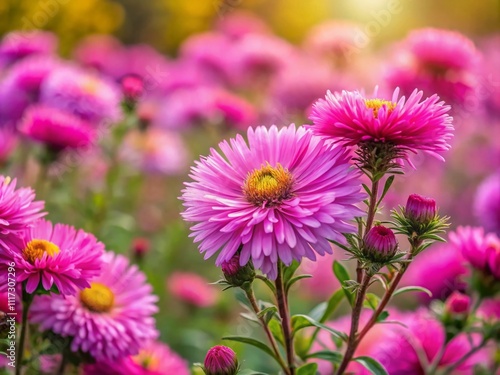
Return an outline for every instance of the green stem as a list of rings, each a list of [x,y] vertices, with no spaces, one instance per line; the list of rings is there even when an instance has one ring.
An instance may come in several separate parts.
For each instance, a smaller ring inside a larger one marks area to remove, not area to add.
[[[367,216],[367,218],[365,230],[365,235],[367,234],[372,227],[374,219],[376,212],[376,205],[378,198],[378,192],[380,179],[376,181],[372,181],[371,193],[370,198]]]
[[[29,309],[33,300],[34,295],[28,294],[23,290],[23,301],[22,322],[21,329],[20,338],[17,350],[17,359],[15,375],[20,375],[22,370],[22,364],[24,352],[27,331],[28,321],[28,317]]]
[[[337,372],[337,375],[340,375],[344,373],[352,358],[353,357],[359,341],[357,339],[357,333],[359,325],[360,317],[363,305],[364,300],[369,284],[371,277],[369,274],[365,273],[361,284],[356,297],[355,305],[353,309],[351,321],[351,325],[348,343],[347,348],[342,361]]]
[[[57,372],[57,375],[63,375],[68,362],[68,358],[67,355],[66,350],[67,349],[63,350],[61,362],[59,368]]]
[[[284,337],[288,366],[289,371],[286,373],[290,375],[295,375],[295,369],[294,352],[292,332],[288,304],[287,295],[285,291],[285,287],[283,281],[283,265],[280,261],[278,264],[278,274],[275,282],[276,286],[276,295],[279,312],[282,320],[282,325]]]
[[[271,345],[277,361],[286,374],[290,374],[287,365],[282,357],[275,339],[266,322],[265,323],[264,317],[260,317],[259,319],[263,327],[267,337]],[[253,310],[258,317],[260,311],[261,311],[257,303],[253,289],[250,287],[247,289],[243,289],[245,292],[248,299],[251,304]]]

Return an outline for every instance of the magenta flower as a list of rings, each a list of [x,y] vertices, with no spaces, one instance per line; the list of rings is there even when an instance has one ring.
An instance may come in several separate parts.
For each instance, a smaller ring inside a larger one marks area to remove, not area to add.
[[[122,92],[126,99],[131,101],[135,101],[139,99],[143,95],[144,91],[144,83],[143,79],[139,76],[131,74],[124,76],[121,80],[121,84]]]
[[[454,290],[465,290],[466,284],[464,278],[467,274],[464,257],[454,247],[449,244],[440,244],[433,246],[420,254],[412,262],[402,281],[402,286],[409,286],[414,285],[421,286],[431,291],[432,297],[424,293],[418,293],[418,297],[425,302],[429,302],[431,298],[445,300]]]
[[[206,307],[213,306],[216,302],[218,298],[218,290],[213,287],[209,282],[202,277],[196,274],[187,272],[175,272],[169,276],[166,282],[166,285],[171,294],[177,298],[194,306],[201,307]]]
[[[398,244],[394,232],[389,228],[380,225],[376,225],[365,235],[364,239],[363,254],[369,259],[375,262],[385,262],[394,257],[398,248]]]
[[[42,212],[44,205],[44,201],[35,201],[35,193],[33,189],[29,188],[20,188],[16,189],[17,179],[12,180],[8,177],[0,176],[0,246],[7,235],[19,232],[31,226],[40,218],[47,214]]]
[[[374,349],[370,354],[384,366],[390,375],[425,374],[425,366],[434,360],[444,345],[444,353],[437,365],[438,370],[454,364],[463,358],[481,339],[477,335],[473,335],[471,343],[465,334],[460,334],[447,343],[445,329],[427,310],[421,310],[403,315],[398,318],[407,328],[397,325],[390,325],[390,328],[386,328],[387,332],[386,336]],[[471,356],[456,368],[453,374],[472,374],[473,365],[489,363],[487,349],[483,349]]]
[[[453,135],[452,119],[447,113],[450,107],[439,101],[439,97],[434,95],[420,102],[423,93],[415,90],[406,101],[405,96],[398,98],[400,90],[396,89],[391,100],[365,98],[361,93],[356,91],[352,92],[343,91],[342,94],[328,92],[325,99],[319,99],[314,105],[310,118],[315,123],[311,128],[314,133],[324,138],[346,146],[359,145],[366,142],[385,143],[392,144],[405,153],[420,150],[444,160],[439,154],[450,149],[449,141]]]
[[[493,232],[500,236],[500,172],[492,175],[482,182],[476,191],[474,203],[474,213],[482,227],[484,227],[487,232]]]
[[[80,350],[91,355],[97,361],[110,360],[114,361],[127,356],[137,354],[144,343],[157,337],[158,333],[155,327],[155,321],[152,315],[158,311],[156,304],[158,298],[152,294],[152,286],[146,283],[146,276],[135,266],[131,266],[125,257],[108,251],[102,258],[102,269],[99,276],[91,280],[90,287],[81,291],[77,296],[40,296],[35,298],[30,312],[31,322],[39,323],[42,330],[50,330],[62,336],[71,338],[71,350],[75,352]]]
[[[95,124],[104,121],[108,123],[117,121],[121,117],[120,110],[121,95],[119,89],[115,84],[104,79],[98,76],[76,68],[68,67],[53,72],[44,82],[41,89],[41,101],[45,104],[71,113],[80,117],[85,120]]]
[[[458,227],[456,231],[449,234],[450,241],[462,254],[467,261],[475,268],[481,271],[491,274],[496,278],[500,279],[500,240],[494,233],[485,234],[483,228],[462,227]]]
[[[18,128],[20,133],[36,141],[43,143],[52,149],[58,151],[66,149],[86,148],[90,146],[96,141],[97,133],[91,124],[70,113],[58,109],[45,106],[33,106],[27,110]]]
[[[40,287],[49,292],[55,284],[59,293],[63,295],[74,295],[78,290],[90,287],[90,279],[99,274],[101,267],[101,257],[105,247],[92,235],[63,224],[52,225],[50,221],[40,220],[34,226],[19,234],[19,237],[11,237],[5,240],[6,245],[3,251],[7,259],[16,263],[16,275],[18,283],[26,281],[26,292],[32,294]]]
[[[235,352],[230,348],[222,345],[218,345],[211,348],[207,353],[204,362],[204,368],[207,375],[233,375],[237,374],[239,365],[238,364],[238,360]]]
[[[452,314],[466,314],[469,312],[471,305],[471,298],[467,295],[461,293],[455,290],[448,298],[445,303],[446,311]]]
[[[165,344],[157,341],[150,341],[141,348],[138,354],[114,361],[108,360],[89,365],[84,366],[84,375],[178,375],[188,375],[191,373],[187,362]]]
[[[57,47],[57,38],[53,33],[36,30],[37,31],[27,31],[23,32],[15,31],[5,35],[0,44],[0,62],[12,63],[29,55],[36,54],[49,54],[54,53]]]
[[[197,223],[192,228],[192,235],[207,259],[220,251],[216,261],[217,266],[231,259],[241,246],[240,264],[245,265],[251,258],[254,266],[273,278],[277,276],[277,264],[279,259],[288,265],[295,259],[300,260],[304,257],[315,260],[317,254],[333,253],[328,240],[345,241],[341,233],[354,231],[353,226],[347,223],[362,213],[354,206],[365,197],[360,191],[359,173],[351,168],[347,151],[325,145],[322,140],[303,128],[296,129],[293,124],[280,130],[275,125],[268,129],[264,127],[250,128],[248,132],[248,146],[242,136],[219,143],[222,155],[212,148],[211,156],[201,159],[191,171],[194,182],[187,183],[182,196],[186,210],[182,215],[186,221]]]

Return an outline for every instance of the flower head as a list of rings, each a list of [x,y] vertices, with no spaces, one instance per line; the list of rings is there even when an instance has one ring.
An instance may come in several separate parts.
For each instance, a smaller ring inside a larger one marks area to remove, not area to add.
[[[474,204],[474,212],[479,223],[484,227],[486,231],[495,233],[500,236],[500,172],[492,175],[481,183],[476,192]]]
[[[333,253],[328,240],[345,241],[341,233],[350,232],[354,230],[348,222],[361,212],[354,206],[365,197],[360,191],[359,173],[351,168],[347,151],[329,146],[303,128],[295,129],[294,124],[280,130],[274,126],[269,129],[262,127],[248,129],[248,146],[242,136],[219,144],[223,155],[212,149],[211,155],[198,161],[190,174],[194,181],[186,184],[182,198],[186,207],[183,217],[187,221],[197,223],[191,228],[196,242],[200,242],[200,249],[207,259],[220,250],[215,264],[219,266],[231,259],[241,246],[240,265],[245,265],[251,259],[255,267],[272,277],[276,277],[278,259],[289,265],[294,259],[300,260],[304,257],[315,260],[317,254]]]
[[[445,303],[446,309],[449,313],[454,314],[467,314],[471,306],[471,298],[468,296],[457,291],[454,291],[448,298]]]
[[[18,232],[33,225],[39,218],[43,217],[47,213],[41,212],[45,206],[43,201],[35,201],[35,193],[33,189],[29,188],[20,188],[16,189],[17,179],[11,180],[10,177],[0,176],[0,246],[7,235]]]
[[[16,31],[5,35],[0,44],[0,61],[2,60],[8,63],[12,63],[29,55],[36,54],[49,54],[55,52],[57,45],[57,38],[53,33],[41,31],[40,30],[23,32]]]
[[[67,225],[59,224],[54,225],[50,222],[41,219],[32,227],[20,233],[18,238],[12,236],[5,240],[6,244],[4,251],[8,259],[16,264],[17,283],[26,281],[26,292],[33,294],[39,287],[49,292],[55,284],[59,293],[63,295],[74,295],[79,290],[89,287],[91,279],[99,274],[101,267],[101,257],[104,251],[104,245],[92,235]]]
[[[86,148],[92,145],[95,141],[97,136],[97,132],[91,124],[70,113],[54,108],[39,105],[29,108],[26,112],[19,126],[20,133],[38,142],[44,143],[49,148],[56,151],[60,151],[64,149],[69,149]]]
[[[120,116],[120,103],[121,97],[119,89],[112,83],[105,80],[98,76],[76,68],[68,67],[53,72],[44,82],[41,89],[41,99],[43,103],[51,106],[71,113],[80,117],[84,120],[96,124],[102,121],[112,122],[118,120]]]
[[[369,259],[375,262],[383,263],[393,258],[397,251],[398,245],[394,232],[390,229],[381,225],[376,225],[368,232],[364,238],[363,254]]]
[[[255,276],[255,271],[253,266],[251,262],[249,262],[243,266],[240,265],[240,258],[239,254],[235,254],[230,260],[222,263],[221,268],[223,273],[226,280],[231,286],[238,287],[242,287],[246,284],[250,284],[254,280]]]
[[[500,279],[500,239],[494,234],[485,234],[483,228],[462,227],[458,227],[456,231],[449,234],[449,238],[451,242],[462,254],[467,261],[475,268],[488,274],[491,274],[498,279]]]
[[[135,266],[131,266],[125,257],[108,251],[102,258],[102,269],[100,275],[92,279],[89,288],[85,289],[75,296],[45,296],[35,297],[30,315],[33,323],[39,323],[42,330],[50,330],[62,336],[71,338],[71,350],[75,352],[80,351],[90,354],[96,361],[115,360],[131,355],[137,354],[144,342],[156,338],[158,333],[155,327],[155,321],[152,315],[158,311],[155,303],[158,299],[152,293],[152,286],[147,284],[145,275]]]
[[[314,124],[311,128],[314,133],[333,142],[348,146],[356,145],[360,146],[369,143],[392,145],[396,150],[398,154],[407,159],[407,152],[415,152],[420,150],[443,159],[439,154],[450,149],[449,141],[453,134],[452,118],[447,114],[450,108],[439,101],[439,97],[434,95],[422,101],[423,92],[416,90],[411,94],[407,100],[404,96],[398,99],[400,90],[396,89],[391,99],[387,100],[378,98],[372,99],[364,97],[359,91],[350,92],[344,91],[340,94],[328,92],[325,99],[320,99],[315,103],[310,117]]]
[[[174,296],[194,306],[202,307],[206,307],[214,305],[218,297],[217,290],[211,285],[209,285],[208,281],[196,274],[185,272],[174,272],[167,280],[167,288]]]
[[[122,91],[126,99],[131,101],[135,101],[139,99],[143,95],[144,89],[144,83],[143,79],[139,76],[130,74],[121,79],[121,85]]]
[[[150,341],[141,347],[138,354],[129,356],[115,361],[106,360],[93,364],[84,366],[84,375],[178,375],[190,375],[188,363],[165,344],[157,341]]]
[[[204,361],[204,367],[206,375],[233,375],[237,374],[239,366],[236,354],[231,348],[222,345],[218,345],[213,347],[208,351]]]

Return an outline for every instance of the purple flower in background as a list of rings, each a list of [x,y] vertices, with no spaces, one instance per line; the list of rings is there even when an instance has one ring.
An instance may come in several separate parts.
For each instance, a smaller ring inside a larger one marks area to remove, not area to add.
[[[97,133],[96,129],[91,124],[72,114],[58,109],[39,105],[28,109],[25,114],[18,127],[20,133],[35,141],[43,143],[52,149],[58,151],[66,149],[86,148],[90,146],[96,141]]]
[[[119,88],[115,84],[93,74],[77,68],[68,67],[63,69],[59,69],[53,72],[44,82],[41,89],[41,100],[44,104],[69,112],[82,118],[82,119],[96,124],[102,121],[111,122],[117,121],[120,117],[120,110],[121,94]]]
[[[476,192],[474,202],[474,213],[480,225],[488,232],[493,232],[500,236],[500,172],[497,172],[486,179],[480,184]]]
[[[53,33],[36,30],[31,31],[16,31],[6,34],[3,38],[0,44],[0,65],[5,64],[9,64],[34,54],[50,54],[54,53],[57,47],[57,38]]]
[[[500,240],[495,234],[491,233],[485,234],[484,228],[458,227],[456,231],[449,234],[450,241],[455,247],[474,268],[492,275],[496,278],[500,280]]]
[[[190,375],[189,365],[186,361],[165,344],[157,341],[151,341],[142,346],[138,354],[114,361],[106,360],[94,364],[84,365],[83,375],[178,375]]]
[[[303,128],[296,129],[293,124],[280,130],[275,125],[268,129],[261,127],[248,129],[248,145],[241,136],[219,143],[222,154],[213,149],[210,156],[201,159],[191,170],[191,178],[195,181],[187,183],[182,196],[186,209],[182,215],[186,221],[195,223],[192,234],[206,260],[220,250],[216,263],[219,267],[224,261],[229,261],[241,245],[240,264],[245,265],[251,258],[254,265],[272,278],[276,277],[278,259],[289,265],[294,259],[300,260],[304,257],[315,260],[317,254],[333,253],[328,240],[345,241],[341,233],[354,231],[353,225],[347,223],[361,213],[354,205],[362,200],[364,196],[360,191],[359,174],[351,168],[347,151],[325,145],[323,141]]]
[[[33,323],[39,323],[42,330],[50,330],[62,336],[71,338],[71,350],[75,352],[80,350],[89,354],[97,361],[110,360],[114,361],[130,355],[138,354],[144,343],[157,337],[158,333],[155,327],[155,319],[151,316],[159,310],[155,304],[158,298],[152,294],[152,287],[146,281],[146,276],[134,265],[130,265],[128,260],[123,256],[108,252],[103,255],[101,275],[92,279],[89,288],[82,290],[77,296],[41,296],[35,298],[30,314]]]
[[[100,273],[101,267],[101,257],[104,251],[104,245],[92,235],[67,225],[59,224],[52,225],[50,221],[40,220],[33,227],[26,230],[17,237],[11,236],[5,240],[5,245],[2,250],[2,258],[6,259],[7,263],[13,261],[16,265],[16,276],[19,283],[26,281],[26,292],[31,294],[40,287],[49,292],[54,285],[61,295],[74,295],[80,290],[90,286],[89,280]]]
[[[421,286],[427,289],[432,293],[432,298],[424,293],[418,293],[418,298],[424,302],[428,302],[432,299],[439,299],[444,300],[455,290],[463,291],[466,287],[466,283],[463,279],[467,272],[463,255],[453,246],[449,244],[441,244],[433,246],[420,254],[412,262],[402,281],[402,286],[409,286],[414,285]]]
[[[187,162],[187,149],[181,137],[176,133],[156,128],[150,127],[143,131],[133,130],[128,133],[123,141],[119,153],[120,159],[127,163],[134,168],[146,173],[170,175],[182,173],[187,170],[188,163]]]
[[[319,99],[314,105],[310,118],[315,123],[311,127],[313,133],[331,141],[347,146],[358,145],[364,142],[387,143],[395,146],[406,153],[420,150],[444,160],[440,154],[450,149],[449,141],[453,135],[452,119],[447,113],[450,107],[439,101],[439,97],[434,95],[421,101],[423,93],[416,90],[407,99],[403,96],[399,99],[399,90],[395,89],[391,100],[365,98],[361,93],[356,91],[352,92],[344,91],[340,94],[328,92],[325,99]]]

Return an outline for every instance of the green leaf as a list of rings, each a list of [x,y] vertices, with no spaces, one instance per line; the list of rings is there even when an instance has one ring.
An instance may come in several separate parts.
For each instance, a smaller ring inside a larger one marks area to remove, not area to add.
[[[273,293],[274,294],[276,294],[276,289],[273,283],[266,277],[262,275],[257,275],[256,278],[264,282]]]
[[[284,268],[283,277],[285,285],[289,282],[300,265],[301,264],[297,261],[295,260],[289,265],[291,266],[285,266]]]
[[[387,193],[391,186],[394,180],[395,176],[394,175],[390,175],[392,176],[388,177],[385,183],[383,191],[378,201],[376,206],[378,207]]]
[[[430,297],[432,297],[432,292],[429,290],[423,287],[417,286],[408,286],[396,290],[393,294],[393,296],[407,292],[415,291],[422,292],[426,293]]]
[[[289,290],[292,285],[301,279],[310,278],[313,276],[309,274],[302,274],[304,275],[299,275],[292,278],[287,282],[286,287],[286,292],[287,294]]]
[[[273,319],[268,322],[268,326],[271,332],[274,337],[281,345],[285,346],[284,336],[282,331],[282,327],[279,321]]]
[[[304,328],[315,326],[315,327],[326,330],[335,336],[347,341],[347,335],[344,333],[331,328],[317,321],[306,315],[298,314],[291,317],[291,323],[293,332],[292,335]]]
[[[379,316],[378,316],[376,321],[379,323],[381,323],[385,321],[389,316],[389,313],[386,311],[382,311],[384,312],[381,312]]]
[[[373,374],[376,375],[389,375],[386,370],[379,362],[374,359],[370,357],[365,356],[361,356],[361,357],[354,358],[353,361],[355,361],[361,364]]]
[[[238,372],[238,375],[268,375],[267,373],[257,372],[254,370],[246,369]]]
[[[364,306],[369,308],[373,310],[376,310],[379,304],[380,300],[380,298],[376,295],[372,293],[367,293],[365,297]]]
[[[341,363],[343,357],[341,353],[325,350],[324,351],[320,351],[313,353],[307,355],[306,358],[314,358],[321,359],[329,361],[333,363]]]
[[[363,189],[364,189],[369,196],[371,196],[371,192],[369,188],[366,184],[362,184]]]
[[[348,272],[344,266],[339,262],[335,260],[333,264],[333,271],[336,277],[339,281],[342,286],[344,285],[344,282],[350,280],[350,277]],[[354,294],[347,290],[348,289],[343,288],[346,297],[351,305],[352,306],[354,302]]]
[[[316,363],[308,363],[298,368],[296,372],[296,375],[316,375],[317,373],[318,368],[318,364]]]
[[[276,356],[275,355],[271,349],[264,343],[250,337],[238,336],[227,336],[222,338],[222,340],[225,340],[239,342],[245,343],[251,345],[260,349],[269,355],[276,360],[277,360]]]
[[[328,320],[328,319],[334,312],[340,304],[345,295],[343,288],[339,288],[330,298],[327,303],[327,306],[323,315],[319,320],[322,324],[323,323]]]
[[[236,289],[235,292],[235,297],[239,303],[240,302],[244,307],[248,308],[248,310],[253,311],[252,305],[248,299],[247,295],[240,289]]]
[[[259,318],[263,318],[266,323],[267,324],[277,312],[278,310],[276,306],[270,306],[261,310],[257,315]]]
[[[316,320],[320,321],[324,315],[325,312],[327,308],[327,302],[322,302],[313,308],[307,315]]]

